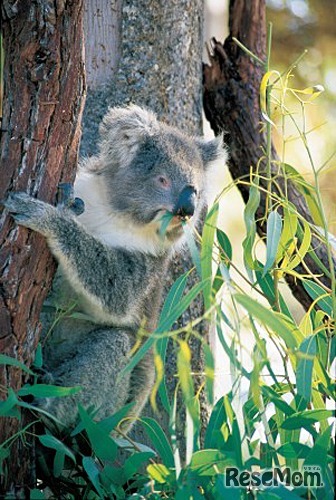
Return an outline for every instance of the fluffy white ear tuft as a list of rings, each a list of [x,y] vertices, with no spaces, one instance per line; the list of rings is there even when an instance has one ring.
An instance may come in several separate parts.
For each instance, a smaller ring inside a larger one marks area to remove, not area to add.
[[[137,142],[141,137],[153,135],[158,127],[158,122],[154,113],[147,109],[132,104],[127,107],[114,107],[109,109],[106,115],[105,115],[99,128],[101,143],[103,144],[108,141],[117,137],[124,141]]]
[[[228,158],[228,153],[223,141],[223,134],[222,134],[211,140],[206,140],[202,138],[197,139],[196,142],[199,148],[205,169],[208,169],[209,166],[215,162],[219,161],[226,162]]]
[[[160,126],[154,113],[147,109],[134,105],[130,105],[126,107],[116,107],[110,108],[106,115],[105,115],[99,128],[100,138],[100,163],[101,167],[105,165],[114,165],[118,167],[127,165],[133,158],[139,146],[146,137],[154,135]]]

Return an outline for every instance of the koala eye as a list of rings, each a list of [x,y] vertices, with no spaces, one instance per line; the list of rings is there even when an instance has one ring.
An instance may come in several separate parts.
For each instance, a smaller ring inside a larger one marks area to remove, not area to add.
[[[166,189],[170,188],[171,184],[171,181],[167,177],[163,175],[160,175],[156,177],[156,183],[162,188]]]

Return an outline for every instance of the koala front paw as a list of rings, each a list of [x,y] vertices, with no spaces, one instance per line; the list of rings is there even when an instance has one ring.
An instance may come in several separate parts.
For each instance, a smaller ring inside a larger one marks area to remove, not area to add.
[[[7,199],[3,204],[17,223],[47,236],[49,233],[49,223],[55,213],[56,209],[52,206],[42,201],[36,199],[25,193],[19,192],[21,193],[11,193]]]
[[[74,197],[74,191],[73,186],[69,183],[60,183],[58,186],[57,201],[59,206],[67,208],[73,212],[76,216],[80,215],[84,212],[85,208],[84,201],[80,198]]]

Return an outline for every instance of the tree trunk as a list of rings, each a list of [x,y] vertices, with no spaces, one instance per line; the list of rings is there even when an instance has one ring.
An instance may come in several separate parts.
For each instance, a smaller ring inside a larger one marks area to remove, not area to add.
[[[204,66],[203,77],[204,81],[203,94],[205,114],[216,134],[226,131],[225,139],[229,146],[230,155],[229,168],[234,180],[249,178],[251,165],[255,171],[259,163],[259,174],[267,175],[265,161],[260,164],[259,160],[266,149],[266,133],[260,131],[262,119],[259,101],[261,79],[265,69],[253,61],[231,38],[234,37],[244,44],[250,51],[262,60],[266,60],[266,11],[265,0],[252,1],[246,0],[230,0],[229,23],[230,34],[223,45],[215,40],[212,41],[212,52],[209,65]],[[282,192],[287,194],[288,200],[296,206],[300,214],[309,222],[313,221],[305,200],[293,182],[285,178],[279,169],[279,162],[274,148],[272,148],[272,176],[276,177],[276,181]],[[294,296],[307,310],[313,301],[303,287],[302,282],[289,275],[285,276]],[[266,199],[265,192],[260,190],[261,200],[256,216],[258,232],[261,237],[266,236],[265,215]],[[314,237],[311,246],[326,268],[330,269],[326,247]],[[321,275],[321,270],[307,253],[304,261],[313,274]],[[236,183],[246,203],[248,199],[249,191],[247,184]],[[330,277],[326,276],[319,278],[331,289]],[[296,270],[301,274],[306,274],[306,270],[301,265]],[[272,192],[280,193],[272,182]],[[259,182],[267,191],[267,182]]]
[[[168,2],[164,0],[124,0],[122,7],[120,0],[114,0],[109,12],[99,20],[105,29],[96,30],[94,40],[86,39],[86,45],[91,47],[87,53],[86,66],[88,70],[88,93],[83,121],[83,133],[81,147],[81,153],[85,155],[95,153],[98,125],[108,106],[125,105],[131,102],[150,108],[162,119],[190,134],[201,135],[201,114],[202,110],[201,93],[202,50],[203,40],[203,0],[182,0]],[[121,49],[119,53],[114,55],[114,63],[110,64],[107,72],[100,72],[100,84],[89,69],[107,56],[105,33],[107,24],[112,26],[113,47]],[[176,277],[193,266],[188,254],[176,259],[172,266],[167,287],[174,281]],[[86,26],[99,17],[102,7],[102,0],[91,2],[86,0]],[[175,383],[175,372],[174,353],[170,350],[167,368],[168,391],[172,394]],[[181,323],[185,324],[192,318],[200,317],[203,312],[203,305],[200,298],[183,316]],[[194,369],[198,373],[202,371],[203,364],[200,342],[192,341]],[[145,438],[138,426],[132,436],[143,443]],[[162,414],[158,419],[168,433],[168,418]],[[198,330],[204,336],[208,335],[207,326],[203,323]],[[180,438],[183,433],[180,426]],[[150,413],[148,406],[145,413]]]
[[[4,73],[4,95],[1,143],[0,199],[4,199],[9,191],[26,191],[44,200],[54,203],[58,182],[63,181],[72,181],[76,170],[84,87],[82,16],[82,1],[3,0],[2,5],[2,32],[5,58]],[[42,305],[51,283],[55,267],[44,238],[40,235],[15,225],[4,210],[1,215],[0,292],[0,352],[29,365],[33,359],[40,332],[39,316]],[[33,448],[18,436],[10,448],[11,453],[4,468],[3,489],[21,499],[24,490],[33,480]],[[1,397],[6,398],[5,388],[9,387],[16,391],[22,384],[22,373],[19,369],[1,365]],[[0,426],[0,439],[2,443],[19,431],[27,423],[24,418],[21,423],[13,418],[2,418]]]

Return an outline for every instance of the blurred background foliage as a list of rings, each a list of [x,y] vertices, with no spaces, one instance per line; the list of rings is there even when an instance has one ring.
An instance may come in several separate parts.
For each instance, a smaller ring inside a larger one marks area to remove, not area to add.
[[[309,144],[317,169],[331,158],[321,177],[321,187],[331,232],[336,233],[336,191],[335,187],[336,177],[336,157],[331,157],[336,151],[336,138],[335,134],[336,120],[336,0],[267,0],[267,21],[273,23],[271,68],[283,72],[307,49],[307,52],[293,72],[291,83],[292,88],[301,89],[316,85],[323,85],[325,92],[307,108],[307,129],[312,131],[309,135]],[[212,36],[223,42],[227,34],[229,0],[206,0],[206,18],[205,41],[208,42]],[[294,140],[297,135],[294,129],[287,129],[288,136],[292,136],[286,145],[287,161],[311,180],[312,175],[307,156],[300,139]],[[281,153],[282,139],[278,133],[273,138],[279,153]],[[299,111],[295,97],[289,104],[290,109]]]
[[[308,137],[310,151],[317,169],[327,162],[320,176],[320,188],[329,225],[329,232],[336,233],[336,155],[336,105],[336,0],[267,0],[267,21],[273,23],[271,62],[270,69],[284,73],[306,50],[297,67],[293,69],[289,84],[292,88],[301,89],[317,85],[323,85],[325,91],[305,107],[307,130],[311,130]],[[233,250],[233,260],[240,269],[244,269],[242,245],[245,235],[245,230],[243,213],[245,206],[238,190],[234,186],[220,199],[220,213],[217,224],[229,237]],[[205,0],[205,45],[213,38],[223,42],[228,35],[228,14],[229,0]],[[286,162],[302,173],[308,182],[313,182],[313,175],[305,147],[293,124],[286,120]],[[216,355],[216,394],[220,395],[230,390],[232,372],[229,366],[229,360],[214,336],[212,346]],[[252,368],[252,349],[254,342],[250,327],[246,325],[241,332],[241,349],[243,364],[246,369]],[[281,283],[280,288],[288,306],[296,320],[300,321],[304,314],[304,310],[291,293],[286,284]],[[301,130],[302,126],[300,105],[296,97],[288,93],[286,103]],[[220,181],[224,187],[233,182],[228,170],[219,165],[212,183],[216,187]],[[283,143],[280,118],[276,123],[277,127],[273,132],[273,141],[281,158]],[[281,366],[276,352],[268,345],[268,356],[276,370]],[[257,250],[259,259],[265,262],[265,245],[259,241]],[[248,289],[242,279],[232,270],[232,274],[237,283],[248,293]],[[212,135],[208,122],[204,120],[205,135]],[[230,314],[232,309],[228,303],[226,312]],[[207,53],[204,49],[204,61],[207,62]]]
[[[272,56],[274,65],[281,71],[285,70],[304,50],[309,50],[298,66],[293,79],[293,87],[298,88],[310,87],[319,84],[323,85],[325,91],[307,110],[308,130],[314,130],[310,135],[310,145],[317,168],[321,166],[336,150],[336,138],[335,133],[336,119],[336,0],[268,0],[268,20],[274,23]],[[336,233],[336,219],[335,215],[336,199],[336,191],[335,186],[336,176],[335,165],[336,159],[333,157],[321,178],[321,188],[324,198],[331,231]],[[288,146],[288,154],[293,160],[299,169],[309,175],[311,172],[304,151],[297,147],[296,141],[292,141]]]

